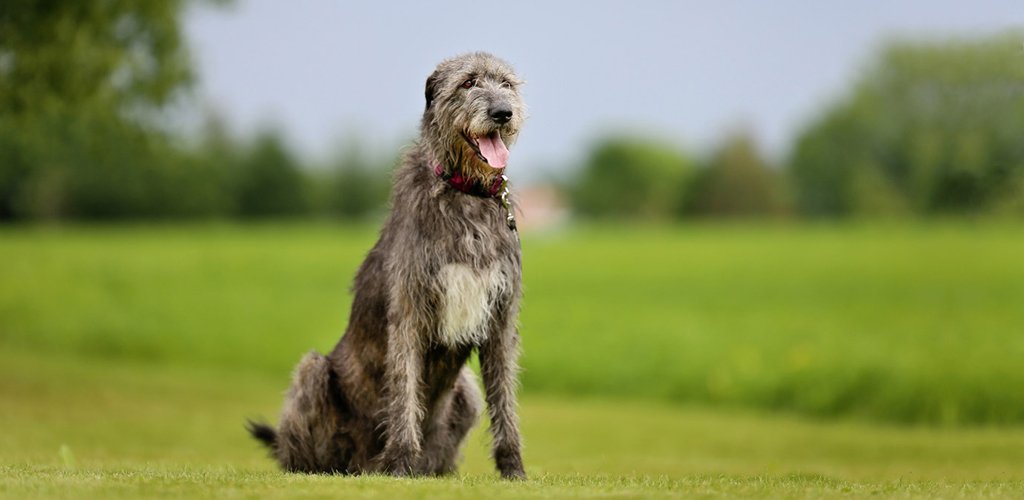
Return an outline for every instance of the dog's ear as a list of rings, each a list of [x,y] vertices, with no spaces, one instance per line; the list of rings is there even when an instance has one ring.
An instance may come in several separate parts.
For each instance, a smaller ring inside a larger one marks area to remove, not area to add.
[[[429,109],[434,99],[439,79],[439,75],[437,71],[436,71],[427,78],[425,88],[425,100],[426,102],[425,109]]]

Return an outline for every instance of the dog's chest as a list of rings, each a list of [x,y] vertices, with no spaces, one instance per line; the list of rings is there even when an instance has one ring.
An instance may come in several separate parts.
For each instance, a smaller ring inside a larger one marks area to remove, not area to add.
[[[441,300],[438,318],[438,335],[441,342],[450,346],[478,344],[485,339],[498,302],[509,297],[510,273],[497,262],[485,267],[474,267],[468,264],[452,263],[442,266],[437,277]]]

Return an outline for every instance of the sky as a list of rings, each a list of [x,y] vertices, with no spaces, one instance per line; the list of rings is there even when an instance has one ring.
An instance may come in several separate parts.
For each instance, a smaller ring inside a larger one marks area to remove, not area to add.
[[[750,130],[770,156],[783,158],[796,134],[822,111],[824,105],[844,95],[887,39],[982,35],[1024,25],[1024,5],[1018,1],[921,1],[865,0],[853,2],[772,1],[665,2],[637,1],[401,2],[238,0],[226,7],[192,5],[184,23],[199,75],[198,93],[204,106],[222,114],[239,134],[270,125],[283,129],[292,145],[308,158],[324,158],[353,142],[370,151],[396,151],[415,137],[423,105],[423,83],[439,61],[466,51],[486,50],[508,61],[527,82],[522,92],[529,109],[527,122],[510,156],[510,172],[535,180],[559,175],[583,160],[590,145],[607,134],[624,133],[673,143],[693,154],[704,154],[729,131]]]

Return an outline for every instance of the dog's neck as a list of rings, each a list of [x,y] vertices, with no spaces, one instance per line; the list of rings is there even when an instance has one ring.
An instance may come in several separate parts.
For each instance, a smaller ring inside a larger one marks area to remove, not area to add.
[[[497,197],[501,195],[502,189],[507,178],[502,175],[495,176],[491,182],[484,182],[478,179],[465,176],[458,172],[453,172],[444,168],[442,164],[438,163],[434,167],[434,173],[456,190],[468,194],[481,197]]]
[[[513,232],[518,232],[513,208],[509,199],[508,178],[504,175],[497,175],[490,184],[476,179],[466,177],[459,173],[447,170],[438,162],[434,167],[434,173],[452,187],[461,192],[475,196],[487,198],[497,198],[506,211],[506,223]]]

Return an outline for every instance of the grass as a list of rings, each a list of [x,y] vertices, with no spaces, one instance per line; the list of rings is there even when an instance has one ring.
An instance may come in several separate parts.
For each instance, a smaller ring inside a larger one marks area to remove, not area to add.
[[[502,483],[491,469],[483,428],[469,438],[461,474],[453,478],[401,480],[384,477],[305,476],[280,473],[240,426],[246,417],[275,415],[293,363],[309,348],[328,350],[344,328],[350,297],[345,288],[375,236],[372,228],[322,225],[30,227],[0,229],[0,430],[0,497],[373,497],[762,496],[798,498],[879,496],[916,497],[1024,497],[1024,370],[1019,361],[1024,356],[1024,234],[1016,226],[947,224],[929,226],[585,228],[561,234],[529,235],[524,239],[526,296],[522,318],[524,361],[522,414],[528,482]]]
[[[1024,252],[1024,236],[1012,227],[941,226],[730,228],[704,227],[667,230],[593,230],[561,240],[528,245],[527,282],[529,293],[523,321],[538,348],[528,352],[527,386],[570,392],[652,396],[668,400],[700,401],[786,410],[819,416],[852,415],[906,422],[1019,422],[1024,420],[1024,392],[1004,389],[1024,383],[1024,373],[1018,361],[1024,353],[1024,267],[1018,260]],[[607,363],[614,354],[624,354],[623,362]]]
[[[521,406],[529,480],[512,484],[500,481],[491,469],[482,428],[469,438],[461,474],[454,478],[399,480],[383,477],[308,476],[279,473],[240,426],[246,416],[275,413],[284,381],[257,371],[150,364],[144,361],[98,361],[72,355],[52,355],[9,349],[0,354],[0,443],[0,496],[14,498],[37,497],[109,498],[170,496],[191,498],[324,496],[502,498],[589,496],[767,496],[800,498],[846,496],[953,497],[1020,497],[1024,492],[1024,429],[989,428],[949,429],[879,425],[858,421],[810,421],[794,417],[674,405],[526,396]]]
[[[528,394],[597,396],[779,410],[818,417],[855,416],[882,421],[942,424],[1012,424],[1024,421],[1024,370],[1024,306],[1024,232],[1014,226],[951,223],[934,225],[628,228],[594,227],[558,234],[526,236],[524,246],[526,296],[522,315],[524,387]],[[32,351],[73,353],[99,359],[253,369],[283,380],[294,362],[309,348],[329,350],[345,326],[349,305],[348,284],[375,236],[373,227],[293,226],[52,227],[0,229],[0,347]]]

